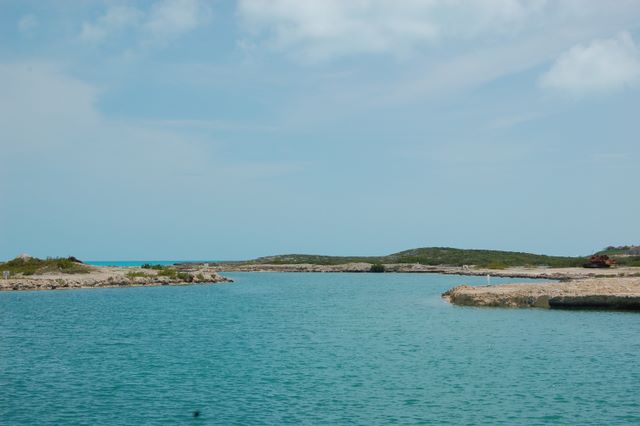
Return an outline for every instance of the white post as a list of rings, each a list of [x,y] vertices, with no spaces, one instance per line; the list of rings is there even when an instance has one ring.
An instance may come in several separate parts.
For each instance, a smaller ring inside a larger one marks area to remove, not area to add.
[[[486,275],[487,281],[487,285],[491,285],[491,278],[489,274]]]

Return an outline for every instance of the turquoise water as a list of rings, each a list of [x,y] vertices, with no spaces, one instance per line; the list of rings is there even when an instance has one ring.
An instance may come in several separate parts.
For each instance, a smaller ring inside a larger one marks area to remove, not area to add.
[[[0,293],[0,419],[2,424],[100,425],[123,424],[397,424],[640,424],[640,314],[619,312],[523,310],[454,307],[442,301],[439,293],[459,282],[482,283],[482,278],[413,274],[333,274],[233,273],[234,284]],[[192,411],[200,409],[201,417],[193,418]]]

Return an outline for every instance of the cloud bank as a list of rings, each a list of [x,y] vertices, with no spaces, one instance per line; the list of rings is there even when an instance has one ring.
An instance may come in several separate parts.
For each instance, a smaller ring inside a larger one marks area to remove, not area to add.
[[[457,0],[410,0],[399,2],[390,2],[382,0],[360,1],[325,0],[321,1],[307,0],[241,0],[238,5],[238,12],[247,29],[254,34],[265,34],[271,47],[280,50],[293,49],[308,59],[324,59],[351,54],[370,53],[399,53],[430,45],[444,39],[468,39],[480,36],[515,32],[544,11],[547,4],[547,0],[490,0],[479,2],[464,2]]]
[[[640,53],[629,32],[624,32],[613,38],[595,40],[587,45],[581,44],[575,46],[560,56],[546,73],[539,80],[542,87],[576,95],[581,95],[614,91],[638,85],[640,81]]]
[[[105,13],[94,20],[84,22],[79,37],[84,42],[97,44],[102,43],[113,37],[117,37],[127,32],[134,32],[142,44],[161,44],[180,37],[208,22],[211,12],[209,5],[205,2],[198,0],[164,0],[154,4],[146,11],[133,6],[123,5],[110,6]]]

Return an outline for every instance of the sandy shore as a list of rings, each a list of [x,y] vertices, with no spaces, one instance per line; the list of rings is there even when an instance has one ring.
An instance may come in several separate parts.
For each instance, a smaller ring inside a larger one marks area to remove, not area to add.
[[[163,275],[158,275],[158,271],[154,270],[131,267],[114,267],[92,266],[89,273],[70,274],[60,273],[49,273],[40,275],[22,276],[17,276],[6,279],[0,279],[0,291],[21,290],[45,290],[116,287],[175,285],[181,285],[201,283],[213,283],[230,282],[231,280],[220,275],[215,271],[205,267],[197,268],[183,275],[174,277]]]

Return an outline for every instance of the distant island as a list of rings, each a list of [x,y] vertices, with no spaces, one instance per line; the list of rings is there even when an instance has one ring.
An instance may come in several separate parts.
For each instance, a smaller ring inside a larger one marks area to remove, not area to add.
[[[288,254],[262,257],[246,261],[220,262],[214,263],[220,268],[229,268],[235,270],[251,270],[261,266],[290,266],[286,270],[293,269],[292,265],[304,265],[325,266],[327,270],[346,265],[370,264],[371,272],[397,272],[402,267],[380,268],[380,265],[416,265],[446,267],[460,267],[467,266],[471,269],[488,269],[497,271],[517,267],[573,268],[582,266],[588,263],[591,256],[552,256],[522,252],[474,249],[462,249],[446,247],[426,247],[407,250],[383,256],[337,256],[298,254]],[[640,247],[632,246],[610,247],[593,255],[610,255],[618,266],[640,267]],[[364,272],[366,269],[353,272]]]

